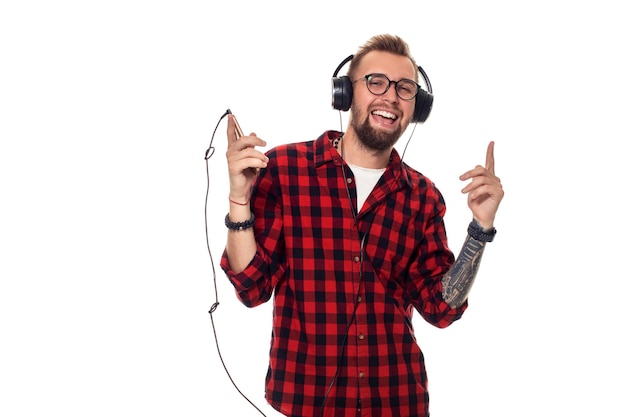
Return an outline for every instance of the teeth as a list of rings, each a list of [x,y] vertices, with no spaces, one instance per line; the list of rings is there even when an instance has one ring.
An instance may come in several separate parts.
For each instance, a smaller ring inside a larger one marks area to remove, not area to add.
[[[395,120],[396,118],[397,117],[393,114],[385,111],[377,110],[378,111],[374,111],[373,114],[382,116],[383,117]]]

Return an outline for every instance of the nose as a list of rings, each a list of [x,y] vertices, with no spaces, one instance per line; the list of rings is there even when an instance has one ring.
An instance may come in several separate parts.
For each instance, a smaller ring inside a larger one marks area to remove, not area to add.
[[[383,97],[395,103],[399,101],[399,97],[397,91],[397,81],[390,81],[390,82],[389,86],[387,90],[383,95]]]

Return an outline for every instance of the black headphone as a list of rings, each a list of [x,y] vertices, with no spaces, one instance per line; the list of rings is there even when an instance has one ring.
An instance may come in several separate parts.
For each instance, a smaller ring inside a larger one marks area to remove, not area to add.
[[[346,111],[350,108],[353,96],[353,89],[352,82],[348,76],[337,77],[338,71],[348,62],[353,59],[353,55],[350,55],[341,62],[335,71],[332,78],[332,107],[337,110]],[[418,92],[415,98],[415,107],[412,122],[418,123],[422,123],[426,121],[431,111],[434,97],[432,94],[432,89],[429,78],[421,66],[417,66],[419,71],[426,83],[428,91],[423,90],[419,85]]]

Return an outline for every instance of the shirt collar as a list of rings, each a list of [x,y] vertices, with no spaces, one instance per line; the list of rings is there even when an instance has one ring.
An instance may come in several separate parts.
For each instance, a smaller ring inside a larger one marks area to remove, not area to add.
[[[321,134],[314,143],[314,163],[317,168],[327,163],[333,163],[338,166],[343,165],[343,160],[337,149],[332,144],[342,137],[342,132],[332,130],[328,130]],[[406,166],[395,148],[391,152],[389,167],[392,172],[395,179],[396,175],[401,184],[406,184],[413,188]],[[398,176],[398,170],[400,175]]]

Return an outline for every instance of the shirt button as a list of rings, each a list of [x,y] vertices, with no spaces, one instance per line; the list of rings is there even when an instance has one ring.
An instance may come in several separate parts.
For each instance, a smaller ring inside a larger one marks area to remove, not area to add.
[[[358,336],[360,340],[363,340],[365,338],[363,334],[362,333],[358,335],[360,336]]]
[[[351,184],[352,182],[352,178],[348,178],[346,179],[347,183]]]
[[[358,296],[357,298],[357,302],[361,302],[362,300],[361,296]]]
[[[358,263],[360,261],[360,257],[359,256],[355,256],[354,258],[354,262]]]
[[[364,372],[360,372],[359,375],[360,378],[363,378],[365,376]]]

